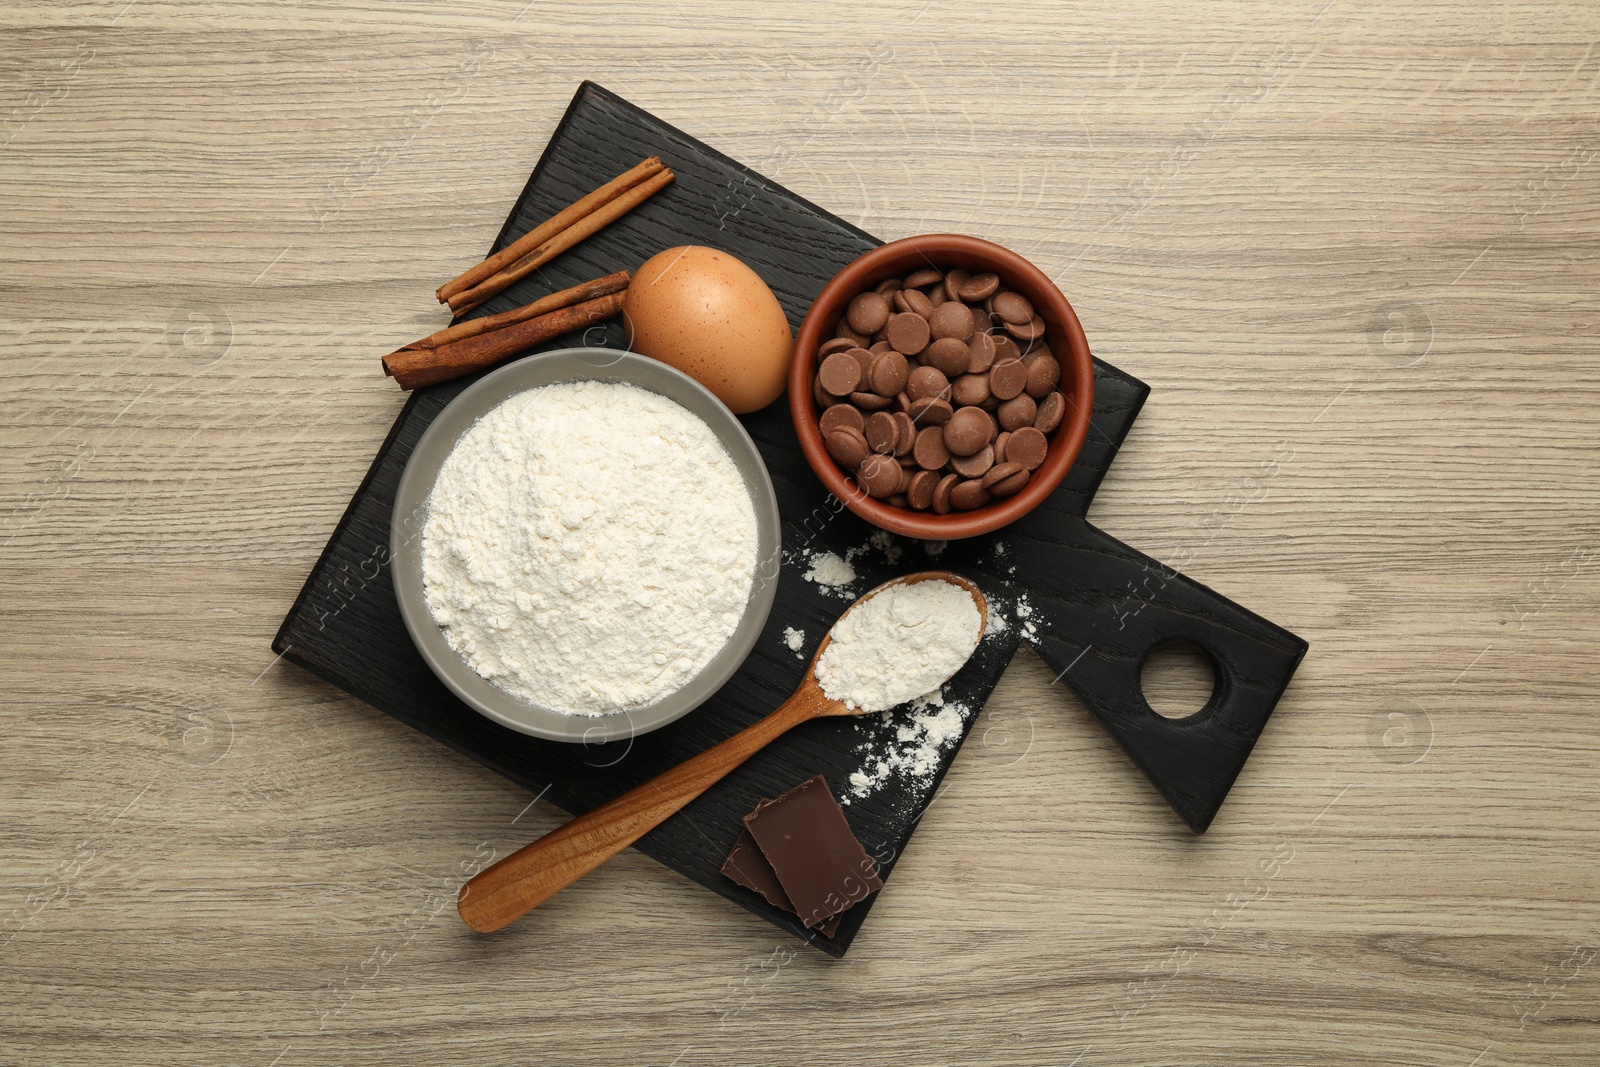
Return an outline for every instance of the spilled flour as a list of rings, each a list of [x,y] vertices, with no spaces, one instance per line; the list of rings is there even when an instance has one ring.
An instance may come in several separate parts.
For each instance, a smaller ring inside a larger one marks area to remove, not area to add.
[[[804,576],[809,580],[821,586],[835,588],[848,586],[856,581],[856,572],[849,562],[832,552],[817,552],[811,558],[811,566]]]
[[[1009,625],[1002,610],[998,610],[998,606],[991,600],[987,616],[985,632],[985,637],[1003,633],[1008,629]]]
[[[889,531],[880,529],[874,532],[868,542],[875,548],[883,552],[889,563],[893,564],[899,561],[903,551]]]
[[[863,743],[858,749],[864,756],[862,769],[851,774],[843,803],[870,796],[891,779],[929,782],[939,767],[945,750],[955,745],[962,735],[971,713],[964,704],[945,702],[941,691],[935,690],[917,699],[910,711],[882,715],[885,726],[893,726],[893,732],[880,731],[875,739]]]
[[[1026,595],[1021,595],[1014,607],[1021,627],[1022,638],[1027,641],[1033,641],[1037,635],[1037,626],[1032,620],[1034,609]]]

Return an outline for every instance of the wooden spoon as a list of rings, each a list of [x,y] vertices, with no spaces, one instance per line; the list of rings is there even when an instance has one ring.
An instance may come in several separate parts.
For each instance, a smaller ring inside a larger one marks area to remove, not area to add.
[[[797,690],[786,702],[763,719],[663,774],[576,818],[482,871],[463,885],[458,896],[458,911],[467,924],[482,933],[500,929],[539,905],[670,817],[770,742],[798,724],[817,718],[865,713],[827,696],[816,678],[816,664],[831,642],[832,629],[819,645]],[[943,580],[967,590],[979,610],[981,635],[987,619],[986,601],[975,583],[949,572],[931,571],[909,575],[876,587],[852,604],[845,615],[888,588],[932,580]]]

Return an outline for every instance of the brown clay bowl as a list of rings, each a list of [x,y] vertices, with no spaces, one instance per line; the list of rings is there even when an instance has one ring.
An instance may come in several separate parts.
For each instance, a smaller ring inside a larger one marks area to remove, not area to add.
[[[840,271],[820,292],[799,329],[787,393],[793,421],[805,458],[822,483],[854,513],[877,526],[902,535],[929,540],[952,540],[988,533],[1012,523],[1039,505],[1055,490],[1075,462],[1087,435],[1093,403],[1093,368],[1088,344],[1077,316],[1064,295],[1045,274],[1019,254],[987,241],[965,235],[935,234],[904,238],[867,252]],[[1026,296],[1048,327],[1047,341],[1061,365],[1060,389],[1067,401],[1066,416],[1050,437],[1049,455],[1020,492],[970,511],[954,511],[946,515],[897,507],[870,497],[827,453],[818,425],[819,414],[812,389],[818,346],[831,337],[851,298],[881,281],[929,267],[998,273],[1003,285]]]

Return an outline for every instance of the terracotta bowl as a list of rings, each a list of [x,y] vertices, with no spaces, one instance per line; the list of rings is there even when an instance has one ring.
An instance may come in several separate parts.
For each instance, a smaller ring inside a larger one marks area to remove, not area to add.
[[[990,242],[964,235],[934,234],[907,238],[877,247],[848,265],[823,288],[808,313],[798,333],[787,393],[793,420],[803,453],[821,482],[854,513],[877,526],[899,534],[927,540],[948,540],[977,536],[1009,525],[1039,505],[1057,488],[1077,458],[1087,434],[1093,402],[1093,368],[1088,344],[1078,318],[1066,298],[1044,273],[1020,255]],[[1048,327],[1047,342],[1062,366],[1060,388],[1068,403],[1064,419],[1050,436],[1048,456],[1021,492],[973,510],[945,514],[901,508],[871,498],[828,455],[818,425],[819,412],[813,394],[817,347],[832,336],[852,297],[887,278],[902,277],[921,267],[997,273],[1003,285],[1026,296]]]

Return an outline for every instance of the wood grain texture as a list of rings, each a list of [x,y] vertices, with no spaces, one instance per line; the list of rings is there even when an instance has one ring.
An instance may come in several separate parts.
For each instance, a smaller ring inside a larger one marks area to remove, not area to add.
[[[0,9],[0,336],[4,770],[0,777],[0,1062],[95,1063],[961,1062],[1119,1064],[1575,1064],[1600,1054],[1600,893],[1596,858],[1597,412],[1596,14],[1591,6],[1355,5],[1001,4],[973,34],[973,10],[934,3],[733,9],[722,5],[485,5],[84,2]],[[1097,352],[1154,389],[1090,516],[1100,528],[1234,597],[1307,637],[1313,648],[1216,822],[1197,840],[1027,652],[1008,670],[850,958],[804,956],[650,860],[627,852],[547,905],[569,935],[557,946],[519,929],[477,940],[449,913],[461,877],[559,822],[554,808],[262,652],[401,404],[374,358],[445,323],[431,290],[488,245],[574,88],[589,76],[883,238],[954,228],[1014,246],[1061,280]]]

